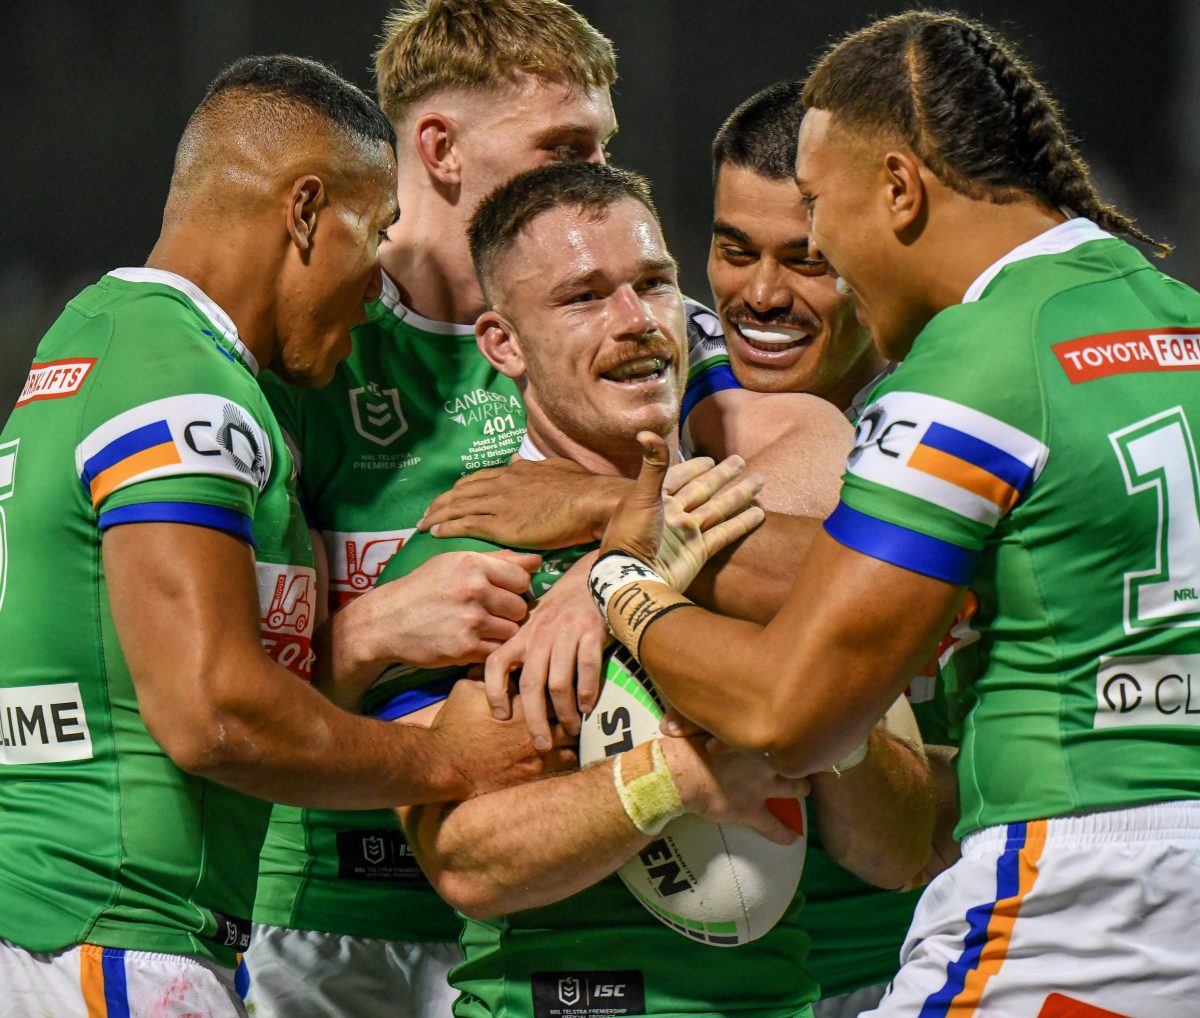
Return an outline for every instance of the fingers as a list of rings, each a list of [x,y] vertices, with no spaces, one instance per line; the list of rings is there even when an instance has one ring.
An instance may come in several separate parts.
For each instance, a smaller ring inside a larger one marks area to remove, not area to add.
[[[424,531],[429,529],[431,525],[463,515],[465,510],[465,504],[480,500],[480,496],[471,491],[504,474],[505,467],[495,467],[478,470],[467,476],[459,479],[451,489],[438,495],[431,503],[417,524],[418,529]]]
[[[448,513],[440,517],[430,516],[417,525],[419,530],[427,531],[435,537],[445,539],[449,538],[472,537],[484,540],[494,540],[498,543],[497,517],[486,513],[451,517]]]
[[[762,524],[765,518],[765,512],[758,506],[750,506],[731,519],[719,524],[704,532],[703,536],[706,552],[706,558],[710,558]]]
[[[602,671],[605,634],[601,631],[584,633],[580,638],[576,651],[576,683],[579,712],[585,715],[593,710],[598,700],[602,679]]]
[[[674,493],[685,511],[691,511],[702,505],[731,481],[743,474],[746,468],[745,461],[739,456],[734,455],[727,458],[691,479]]]
[[[714,461],[711,457],[701,456],[674,464],[667,471],[663,485],[663,493],[670,495],[675,493],[714,466]]]
[[[643,450],[642,464],[632,492],[629,497],[628,504],[638,506],[652,506],[656,508],[660,505],[662,489],[669,462],[669,451],[665,441],[661,436],[648,431],[638,433],[637,439]]]
[[[508,643],[489,654],[484,663],[484,683],[485,695],[494,717],[500,720],[508,720],[511,716],[511,711],[509,691],[509,674],[519,663],[521,652],[516,649],[516,640]]]
[[[542,641],[534,641],[526,648],[525,659],[521,666],[519,693],[526,724],[533,738],[534,746],[539,753],[551,749],[552,742],[547,709],[546,686],[550,663],[550,648]]]
[[[576,702],[575,687],[576,641],[565,634],[560,634],[555,640],[550,652],[547,685],[554,712],[562,726],[569,732],[578,735],[580,731],[581,719]]]
[[[670,708],[660,723],[660,731],[666,736],[681,738],[688,737],[704,733],[704,729],[688,718],[677,712],[674,708]]]
[[[532,553],[520,553],[507,550],[479,554],[484,564],[485,575],[493,585],[518,594],[523,594],[529,587],[531,577],[541,565],[542,560],[540,556]]]
[[[798,833],[782,821],[764,804],[762,808],[749,814],[746,818],[746,824],[773,842],[782,845],[791,844],[798,840]]]

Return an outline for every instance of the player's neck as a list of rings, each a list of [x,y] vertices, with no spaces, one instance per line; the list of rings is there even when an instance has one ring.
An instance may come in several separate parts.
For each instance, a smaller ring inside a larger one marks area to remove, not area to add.
[[[466,236],[466,225],[459,216],[457,207],[446,203],[436,194],[412,194],[403,188],[399,195],[401,218],[391,230],[389,242],[380,249],[380,261],[385,271],[396,284],[405,305],[425,318],[445,323],[472,325],[486,305],[473,267]]]
[[[861,390],[881,373],[889,362],[878,352],[873,343],[865,348],[857,361],[823,397],[845,413]]]
[[[164,229],[146,261],[146,267],[171,272],[188,280],[200,289],[227,314],[236,327],[239,339],[260,365],[268,365],[274,360],[278,344],[275,322],[274,290],[259,286],[247,286],[247,280],[272,275],[269,266],[264,267],[262,245],[253,241],[253,228],[244,242],[226,235],[219,249],[213,245],[211,229],[201,226],[178,225]]]
[[[537,407],[527,404],[527,441],[545,456],[569,459],[593,474],[637,478],[642,462],[642,451],[634,438],[609,442],[599,440],[585,445],[553,424]],[[672,462],[678,459],[678,434],[674,430],[666,437]]]

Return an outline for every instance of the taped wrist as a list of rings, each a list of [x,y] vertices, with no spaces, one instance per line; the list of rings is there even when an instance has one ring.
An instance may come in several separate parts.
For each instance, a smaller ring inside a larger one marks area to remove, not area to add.
[[[645,632],[654,621],[673,610],[693,604],[647,565],[634,557],[618,552],[610,552],[596,562],[590,573],[590,590],[610,632],[640,660],[640,648]]]
[[[658,835],[669,822],[685,813],[684,805],[658,739],[653,739],[615,757],[613,768],[614,784],[626,814],[637,829],[646,835]]]

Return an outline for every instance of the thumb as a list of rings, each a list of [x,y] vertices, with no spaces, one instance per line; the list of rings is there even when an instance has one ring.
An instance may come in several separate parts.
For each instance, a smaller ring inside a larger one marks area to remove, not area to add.
[[[501,549],[487,554],[499,559],[513,563],[531,575],[537,572],[542,563],[542,556],[538,554],[525,552],[519,552],[509,549]]]
[[[630,504],[640,507],[657,507],[661,502],[663,484],[669,464],[669,451],[664,438],[652,432],[644,431],[638,433],[637,439],[643,450],[642,465],[629,499]]]

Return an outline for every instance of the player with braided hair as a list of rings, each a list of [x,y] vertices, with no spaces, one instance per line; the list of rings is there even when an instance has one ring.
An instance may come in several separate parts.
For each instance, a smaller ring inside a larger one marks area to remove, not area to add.
[[[1200,294],[1161,273],[1120,236],[1149,241],[1131,220],[1100,200],[1049,96],[1009,46],[982,25],[935,12],[912,11],[872,24],[832,47],[807,81],[795,173],[811,217],[809,239],[851,293],[882,354],[902,363],[876,390],[861,417],[837,507],[808,551],[786,604],[765,628],[710,615],[656,581],[601,592],[601,610],[682,713],[740,750],[764,755],[784,773],[809,774],[847,754],[935,644],[969,585],[979,604],[950,633],[958,649],[943,672],[962,731],[958,766],[962,859],[934,880],[919,903],[892,988],[873,1015],[1196,1016],[1200,981],[1190,940],[1200,900],[1200,485],[1194,433],[1200,426]],[[643,434],[643,474],[611,522],[601,551],[652,561],[657,553],[662,444]]]

